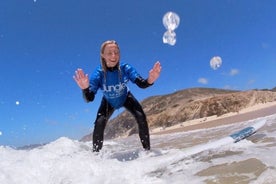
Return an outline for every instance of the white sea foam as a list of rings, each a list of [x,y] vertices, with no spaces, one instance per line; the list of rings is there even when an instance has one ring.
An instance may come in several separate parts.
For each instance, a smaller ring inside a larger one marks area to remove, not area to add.
[[[248,177],[248,183],[276,183],[276,171],[275,167],[276,163],[274,156],[276,149],[276,115],[264,117],[267,121],[266,125],[254,135],[249,138],[233,144],[228,138],[222,138],[228,135],[247,126],[254,124],[255,120],[212,128],[164,135],[155,135],[151,137],[152,147],[152,152],[143,152],[137,135],[122,139],[105,141],[103,151],[97,154],[91,152],[91,143],[85,143],[63,137],[49,144],[30,150],[16,150],[10,147],[0,146],[0,183],[11,184],[85,184],[89,183],[120,184],[148,184],[185,183],[186,180],[190,183],[203,183],[207,180],[217,181],[217,183],[221,183],[223,177],[231,176],[231,168],[235,167],[237,181],[239,176]],[[263,170],[257,172],[251,171],[254,166],[250,165],[248,171],[239,170],[239,162],[249,160],[253,158],[263,165]],[[216,174],[211,174],[215,168]]]

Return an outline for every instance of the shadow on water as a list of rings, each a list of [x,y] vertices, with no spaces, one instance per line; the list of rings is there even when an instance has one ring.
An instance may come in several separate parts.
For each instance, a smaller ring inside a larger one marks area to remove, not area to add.
[[[131,161],[136,159],[140,157],[155,157],[163,155],[162,151],[157,149],[151,149],[150,151],[146,151],[139,149],[134,149],[136,150],[125,151],[113,153],[110,157],[112,159],[118,159],[116,160],[124,162],[127,161]]]
[[[122,162],[134,160],[138,158],[139,156],[140,151],[141,151],[140,149],[136,149],[136,150],[125,151],[121,152],[117,152],[113,154],[112,154],[110,158],[113,159],[117,159],[118,161],[122,161]]]

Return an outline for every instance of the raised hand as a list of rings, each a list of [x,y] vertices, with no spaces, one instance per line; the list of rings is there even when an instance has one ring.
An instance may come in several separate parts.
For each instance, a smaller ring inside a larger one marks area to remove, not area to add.
[[[149,76],[147,80],[149,84],[151,84],[155,82],[158,78],[160,74],[162,66],[161,68],[161,65],[159,61],[158,61],[154,64],[153,68],[149,71]]]
[[[75,75],[73,77],[76,82],[81,89],[85,89],[89,87],[89,81],[88,74],[85,74],[82,69],[78,69],[75,71]]]

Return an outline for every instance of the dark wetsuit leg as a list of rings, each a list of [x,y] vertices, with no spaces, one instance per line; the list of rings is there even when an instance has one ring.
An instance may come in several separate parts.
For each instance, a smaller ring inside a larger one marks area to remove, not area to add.
[[[100,107],[99,107],[96,120],[94,125],[93,138],[93,152],[98,152],[102,147],[103,146],[104,132],[105,127],[108,120],[114,111],[114,109],[107,101],[103,96],[101,103]]]
[[[146,118],[146,116],[140,104],[130,92],[129,91],[125,104],[124,102],[124,106],[128,111],[132,112],[131,113],[135,118],[138,124],[139,132],[140,139],[142,144],[143,148],[147,150],[150,150],[150,139],[148,125]]]

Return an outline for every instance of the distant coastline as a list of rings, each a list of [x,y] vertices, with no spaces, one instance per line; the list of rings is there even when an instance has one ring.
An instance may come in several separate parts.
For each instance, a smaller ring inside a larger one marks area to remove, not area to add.
[[[254,119],[271,115],[276,114],[276,102],[266,102],[268,103],[258,104],[242,110],[238,113],[229,113],[219,117],[215,116],[208,117],[184,122],[170,127],[162,128],[163,127],[156,128],[151,130],[151,135],[156,135],[173,133],[187,131],[199,129],[208,128],[224,125],[228,124],[237,123]]]

